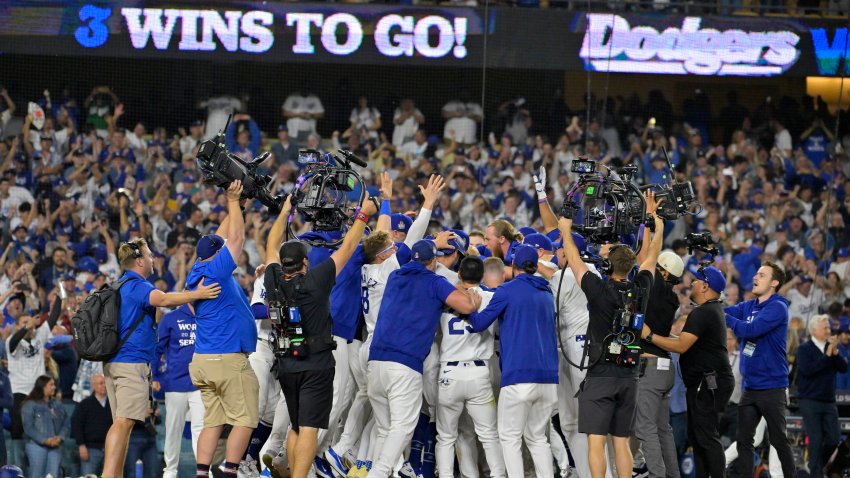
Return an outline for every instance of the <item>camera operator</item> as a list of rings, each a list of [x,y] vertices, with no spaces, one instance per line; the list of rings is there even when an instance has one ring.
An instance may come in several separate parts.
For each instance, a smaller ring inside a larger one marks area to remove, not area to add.
[[[724,409],[735,387],[735,383],[726,349],[725,320],[720,297],[726,286],[726,281],[721,272],[713,267],[704,267],[697,272],[691,286],[691,298],[698,305],[689,315],[681,334],[677,337],[668,337],[655,334],[650,323],[644,323],[642,336],[647,343],[666,351],[681,354],[679,361],[683,380],[687,390],[686,395],[688,419],[689,441],[693,447],[697,476],[725,477],[725,457],[718,430],[719,415]]]
[[[646,213],[655,221],[655,233],[647,251],[646,257],[633,281],[627,279],[635,264],[636,256],[627,246],[620,244],[611,247],[608,256],[611,266],[607,282],[590,272],[581,258],[572,237],[571,230],[577,207],[574,203],[565,203],[559,222],[567,262],[587,298],[590,318],[587,331],[588,370],[579,395],[579,432],[588,434],[588,457],[592,478],[602,478],[606,475],[605,450],[607,435],[613,436],[617,472],[620,478],[630,478],[633,464],[628,438],[632,435],[637,393],[638,369],[633,361],[630,367],[616,355],[630,350],[625,342],[613,343],[627,332],[617,332],[615,323],[626,307],[634,307],[634,313],[644,313],[649,298],[647,292],[652,288],[653,276],[663,237],[664,223],[656,214],[658,203],[653,192],[646,191]],[[633,295],[629,304],[623,296]]]
[[[310,268],[307,244],[297,240],[288,241],[276,248],[283,238],[291,207],[291,197],[287,199],[269,234],[265,261],[267,265],[265,281],[271,316],[276,307],[280,312],[280,320],[288,325],[301,323],[296,336],[288,336],[292,344],[288,350],[278,350],[278,377],[285,399],[292,426],[286,444],[292,477],[306,478],[316,456],[319,429],[328,429],[334,391],[335,360],[333,354],[336,344],[331,332],[330,296],[337,277],[353,254],[359,243],[369,219],[377,210],[367,194],[353,224],[347,232],[339,249],[314,268]],[[296,347],[296,342],[304,344]]]
[[[786,478],[795,476],[794,458],[786,434],[785,408],[789,383],[789,371],[786,347],[789,320],[788,301],[777,293],[785,281],[785,272],[777,265],[766,261],[758,270],[753,280],[752,294],[757,298],[724,308],[726,316],[726,324],[739,339],[741,350],[742,395],[738,408],[737,446],[738,452],[738,476],[748,476],[753,473],[753,441],[756,428],[762,416],[766,421],[771,445],[776,448],[782,466],[783,474]]]
[[[635,424],[635,437],[640,441],[640,448],[650,477],[679,477],[678,459],[672,431],[669,422],[669,393],[673,386],[676,372],[671,365],[671,358],[668,352],[650,343],[641,341],[640,379],[638,383],[637,401],[643,405],[636,409]],[[675,320],[679,302],[678,296],[673,290],[673,286],[679,282],[684,270],[684,263],[678,255],[670,250],[659,254],[652,287],[649,291],[649,302],[653,305],[646,310],[645,325],[661,336],[668,336]],[[638,256],[638,262],[642,262],[642,257],[648,250],[650,230],[645,228],[643,246]]]
[[[232,426],[227,442],[223,471],[226,477],[235,477],[253,430],[258,424],[259,383],[246,356],[256,350],[257,330],[246,296],[233,274],[236,267],[235,259],[241,255],[245,239],[245,225],[240,203],[243,187],[241,181],[231,181],[226,192],[229,213],[217,230],[219,235],[205,235],[197,242],[197,260],[186,279],[187,289],[193,289],[204,279],[214,279],[221,284],[221,295],[216,299],[195,302],[196,328],[195,352],[188,368],[193,385],[200,390],[204,408],[204,426],[197,443],[197,477],[207,477],[210,473],[209,468],[224,426],[228,424]]]

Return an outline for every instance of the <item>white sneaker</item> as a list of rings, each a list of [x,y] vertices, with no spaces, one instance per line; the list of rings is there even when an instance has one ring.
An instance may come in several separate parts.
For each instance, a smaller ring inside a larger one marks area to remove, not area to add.
[[[242,460],[237,471],[237,478],[259,478],[260,474],[257,468],[257,462],[249,455],[245,459],[247,460]]]
[[[422,478],[422,475],[417,475],[417,474],[409,462],[405,462],[402,467],[398,470],[398,474],[400,478]]]

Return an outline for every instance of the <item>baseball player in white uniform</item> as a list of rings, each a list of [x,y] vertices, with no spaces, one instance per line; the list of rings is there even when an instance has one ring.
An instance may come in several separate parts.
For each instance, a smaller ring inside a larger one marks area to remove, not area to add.
[[[359,357],[350,357],[351,361],[358,360],[358,365],[350,367],[357,387],[356,393],[339,440],[325,452],[324,457],[336,472],[344,475],[347,471],[345,465],[340,458],[349,452],[361,436],[369,416],[370,407],[367,392],[367,368],[369,349],[376,324],[388,276],[410,258],[410,247],[424,236],[431,218],[431,210],[445,185],[441,176],[431,176],[427,187],[420,189],[424,197],[422,208],[410,227],[401,245],[392,242],[389,235],[380,234],[380,231],[389,231],[392,227],[390,216],[386,214],[383,206],[376,227],[377,231],[364,241],[363,245],[366,263],[362,268],[362,306],[367,332],[367,337],[360,349]],[[382,187],[382,201],[392,201],[392,181]],[[357,456],[356,467],[369,467],[371,463],[370,457]],[[397,255],[401,246],[401,263]]]
[[[276,376],[270,371],[275,362],[274,346],[271,340],[271,324],[267,317],[256,321],[258,335],[258,339],[256,351],[249,355],[249,362],[258,378],[259,386],[259,412],[260,422],[258,426],[269,427],[271,431],[259,454],[267,467],[271,467],[276,454],[281,450],[289,423],[289,415],[285,407],[285,402]],[[264,280],[264,266],[260,266],[257,271],[251,305],[256,317],[260,316],[258,310],[263,307],[267,307]],[[256,438],[252,436],[252,446]]]
[[[458,459],[461,478],[478,478],[478,450],[476,440],[476,433],[471,419],[466,410],[461,409],[461,414],[458,421],[456,441]],[[438,381],[440,373],[440,354],[439,337],[435,337],[435,341],[429,354],[424,363],[423,380],[423,387],[424,405],[427,409],[426,414],[436,421],[438,401]],[[447,237],[450,247],[443,249],[438,245],[440,253],[444,255],[437,258],[437,266],[435,272],[448,280],[457,287],[461,282],[456,271],[450,269],[466,255],[456,251],[466,251],[469,245],[468,238],[460,235],[463,231],[453,230],[442,232],[443,235],[451,232],[455,234]]]
[[[441,315],[440,369],[436,417],[438,434],[437,439],[436,455],[439,478],[453,478],[454,458],[454,447],[458,437],[458,426],[461,413],[465,408],[472,420],[475,431],[484,449],[491,477],[504,477],[506,473],[497,428],[497,415],[495,399],[490,379],[488,362],[494,355],[494,323],[490,330],[477,334],[467,331],[468,325],[451,310]],[[492,298],[493,292],[484,291],[479,287],[484,271],[484,264],[479,258],[469,257],[462,262],[459,273],[462,288],[475,290],[482,296],[482,302],[479,311],[484,309]]]

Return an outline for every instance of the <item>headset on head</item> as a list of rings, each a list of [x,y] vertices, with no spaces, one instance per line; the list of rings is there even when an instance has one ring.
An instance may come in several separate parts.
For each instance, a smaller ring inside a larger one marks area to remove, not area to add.
[[[133,258],[136,259],[141,258],[143,257],[143,253],[141,249],[141,246],[135,241],[130,241],[125,243],[126,245],[130,247],[133,252]]]
[[[628,248],[628,246],[621,243],[619,243],[614,245],[609,249],[608,254],[608,258],[602,259],[599,264],[599,268],[605,276],[610,276],[613,271],[613,266],[609,258],[610,258],[612,253],[620,248]]]

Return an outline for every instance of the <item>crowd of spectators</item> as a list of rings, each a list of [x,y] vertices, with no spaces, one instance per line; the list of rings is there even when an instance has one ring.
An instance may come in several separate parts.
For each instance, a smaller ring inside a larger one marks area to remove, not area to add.
[[[107,417],[98,366],[78,360],[71,343],[70,316],[91,291],[118,278],[117,243],[143,237],[155,253],[153,283],[161,291],[182,290],[200,236],[215,231],[227,210],[222,189],[204,184],[194,158],[200,143],[225,127],[228,115],[234,116],[224,133],[228,149],[248,161],[264,151],[272,152],[260,170],[272,176],[272,194],[290,192],[302,167],[298,148],[332,150],[347,148],[369,161],[360,171],[372,193],[377,193],[380,172],[388,170],[394,182],[393,212],[416,211],[422,200],[417,188],[433,173],[443,174],[449,186],[432,211],[432,228],[457,227],[469,232],[483,229],[495,219],[505,219],[519,227],[542,228],[531,176],[533,163],[543,164],[548,201],[557,208],[574,179],[569,164],[582,154],[610,166],[637,165],[636,181],[643,184],[691,181],[701,208],[665,229],[665,245],[683,256],[688,269],[697,270],[704,253],[689,253],[683,239],[688,232],[709,232],[721,243],[716,265],[728,276],[727,304],[751,298],[752,278],[762,261],[774,260],[784,268],[788,281],[780,292],[790,300],[789,361],[793,364],[798,347],[809,340],[808,322],[815,314],[828,314],[829,329],[843,332],[839,352],[850,358],[850,163],[843,148],[850,145],[850,135],[835,134],[836,119],[820,98],[766,100],[750,111],[730,92],[723,107],[712,112],[713,99],[698,91],[676,110],[660,91],[603,99],[588,97],[587,106],[535,115],[523,98],[510,99],[488,114],[487,131],[482,126],[485,111],[466,91],[446,101],[441,118],[425,118],[412,97],[400,100],[391,118],[386,118],[362,95],[351,111],[348,124],[338,124],[330,138],[320,138],[316,125],[326,120],[323,101],[305,84],[282,103],[280,125],[260,125],[252,118],[249,103],[230,96],[211,98],[200,105],[208,114],[173,132],[157,126],[155,117],[132,125],[124,121],[125,105],[109,87],[97,87],[81,102],[65,91],[59,99],[47,92],[35,101],[46,113],[43,125],[4,89],[0,93],[0,301],[4,318],[0,332],[9,369],[0,371],[0,406],[13,410],[11,460],[22,460],[25,453],[51,467],[61,443],[71,439],[80,457],[102,457],[103,421],[80,419],[78,415]],[[259,203],[248,203],[246,248],[237,260],[238,281],[250,297],[254,271],[264,255],[258,247],[274,221]],[[23,413],[65,402],[63,419],[15,431]],[[684,316],[690,309],[688,279],[677,288]],[[48,433],[38,446],[26,448],[23,441],[36,430]],[[136,449],[151,449],[148,432],[141,426]],[[836,379],[838,389],[850,388],[846,372]],[[295,230],[308,228],[296,218]]]

